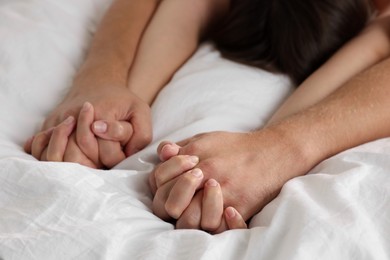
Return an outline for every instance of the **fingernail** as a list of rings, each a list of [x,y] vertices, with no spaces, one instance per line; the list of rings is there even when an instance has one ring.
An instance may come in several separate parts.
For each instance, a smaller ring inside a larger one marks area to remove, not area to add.
[[[73,123],[74,121],[74,117],[73,116],[69,116],[66,120],[65,119],[63,123],[67,125],[69,125]]]
[[[167,151],[165,152],[169,151],[173,151],[174,150],[174,146],[173,148],[172,144],[167,144],[163,146],[162,150]]]
[[[231,219],[235,217],[236,216],[236,212],[234,208],[230,207],[229,207],[227,208],[226,208],[225,212],[228,218],[232,218]]]
[[[95,132],[98,133],[104,133],[106,132],[108,127],[106,122],[101,121],[97,121],[93,123],[93,127]]]
[[[192,173],[193,175],[198,178],[202,178],[203,176],[203,175],[202,171],[198,168],[194,169],[193,168]]]
[[[189,156],[189,159],[191,163],[195,165],[199,163],[199,157],[197,156]]]
[[[218,186],[218,182],[214,179],[209,179],[206,183],[207,186],[213,187],[217,187]]]
[[[85,102],[83,105],[83,106],[81,111],[85,112],[89,111],[92,105],[88,102]]]

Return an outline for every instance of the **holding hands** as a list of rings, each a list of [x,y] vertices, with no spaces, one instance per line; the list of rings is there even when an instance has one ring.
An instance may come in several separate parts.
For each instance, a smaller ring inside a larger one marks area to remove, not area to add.
[[[75,162],[94,168],[110,168],[132,154],[146,146],[151,140],[151,128],[150,107],[124,86],[103,87],[99,89],[99,85],[93,84],[94,89],[88,89],[89,86],[73,88],[64,100],[51,114],[46,120],[41,131],[26,143],[25,150],[30,153],[39,160]]]
[[[238,229],[247,228],[246,223],[238,211],[233,207],[224,207],[223,193],[220,183],[214,179],[206,179],[202,171],[198,166],[199,161],[199,157],[191,155],[182,155],[180,151],[183,147],[174,143],[166,142],[162,142],[158,148],[158,153],[160,158],[163,162],[151,173],[149,180],[152,191],[154,195],[153,208],[155,214],[165,220],[177,219],[176,227],[180,229],[186,228],[197,229],[201,229],[213,233],[219,233],[228,229]]]
[[[383,17],[346,45],[306,80],[301,85],[272,118],[273,124],[261,130],[249,133],[214,132],[195,136],[176,144],[164,142],[157,148],[161,162],[151,174],[149,181],[154,194],[153,207],[155,214],[165,220],[175,219],[177,228],[195,228],[217,233],[227,229],[245,228],[248,220],[274,198],[288,180],[306,173],[320,161],[336,153],[371,140],[389,136],[387,88],[382,82],[388,82],[389,61],[379,62],[388,58],[390,48],[388,38],[388,17]],[[230,1],[173,1],[115,0],[105,16],[95,36],[85,62],[67,96],[47,118],[40,132],[25,143],[25,150],[39,160],[75,162],[94,168],[111,168],[128,156],[142,149],[151,141],[152,135],[150,104],[180,66],[190,57],[210,28],[224,18],[228,11]],[[375,64],[373,72],[367,69]]]
[[[199,135],[176,144],[170,143],[162,143],[158,149],[158,153],[163,163],[156,167],[150,178],[150,184],[155,194],[153,209],[155,214],[165,220],[176,219],[178,228],[194,228],[218,233],[227,229],[247,227],[245,222],[258,212],[277,195],[285,182],[301,173],[300,164],[291,164],[296,158],[292,156],[285,157],[285,153],[290,153],[294,146],[289,146],[288,143],[275,142],[280,139],[278,135],[271,131],[265,130],[252,133],[241,133],[215,132]],[[290,165],[297,165],[296,169],[292,169]],[[231,216],[235,217],[233,226]]]
[[[136,92],[131,87],[136,86],[144,90],[136,76],[131,77],[133,83],[130,87],[129,80],[130,67],[136,67],[134,61],[141,37],[150,19],[157,7],[158,1],[137,1],[115,0],[108,9],[95,34],[85,60],[80,69],[70,90],[65,98],[48,117],[44,123],[41,131],[25,143],[25,150],[40,160],[76,162],[95,168],[112,167],[126,157],[145,147],[151,140],[151,129],[150,106],[144,101],[146,96],[142,91]],[[141,71],[147,73],[141,66]],[[143,101],[139,98],[143,94]],[[95,139],[95,135],[101,137]]]

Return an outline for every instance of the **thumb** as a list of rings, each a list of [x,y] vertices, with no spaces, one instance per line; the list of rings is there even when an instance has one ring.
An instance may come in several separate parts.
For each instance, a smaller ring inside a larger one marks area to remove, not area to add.
[[[157,152],[159,157],[161,161],[165,161],[169,159],[174,156],[178,155],[181,147],[175,143],[168,141],[164,141],[160,143],[157,149]]]
[[[128,143],[126,144],[125,151],[126,156],[129,156],[136,153],[147,146],[152,140],[152,128],[151,123],[149,118],[139,114],[135,113],[131,120],[131,124],[133,128],[133,133]]]
[[[125,121],[116,121],[102,120],[98,120],[100,121],[95,121],[92,125],[92,132],[97,136],[104,140],[120,142],[122,146],[124,146],[128,143],[132,136],[134,132],[132,125],[129,122]]]

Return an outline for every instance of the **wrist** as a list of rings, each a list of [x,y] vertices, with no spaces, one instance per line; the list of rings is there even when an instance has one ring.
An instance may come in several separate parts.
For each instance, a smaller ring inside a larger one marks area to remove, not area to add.
[[[318,143],[315,143],[316,139],[308,133],[309,128],[304,129],[298,124],[292,121],[284,120],[279,123],[271,125],[259,131],[258,134],[265,134],[265,138],[269,143],[270,149],[275,149],[273,154],[279,154],[281,163],[285,165],[287,170],[285,173],[287,179],[293,178],[299,176],[304,175],[308,172],[320,162],[326,158],[327,158],[326,152],[318,148],[322,146]],[[264,141],[264,136],[258,144],[261,146]]]
[[[127,77],[128,73],[128,67],[124,64],[118,60],[106,59],[105,61],[93,60],[87,60],[81,67],[77,73],[74,80],[76,82],[89,84],[92,81],[96,83],[97,82],[121,85],[126,86]]]
[[[149,82],[146,80],[135,80],[130,74],[130,77],[127,83],[127,88],[138,97],[149,105],[151,105],[156,97],[158,93],[161,88],[155,87],[157,85],[153,82]]]
[[[91,93],[95,93],[107,91],[111,91],[118,88],[126,88],[126,77],[116,72],[111,68],[95,65],[97,66],[87,66],[83,65],[81,69],[80,69],[75,76],[67,96],[71,98],[77,96]]]

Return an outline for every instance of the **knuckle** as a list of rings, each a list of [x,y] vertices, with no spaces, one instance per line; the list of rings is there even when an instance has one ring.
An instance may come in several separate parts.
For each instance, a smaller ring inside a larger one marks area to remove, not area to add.
[[[173,160],[175,165],[178,165],[179,169],[182,170],[186,169],[186,168],[188,164],[188,159],[184,156],[176,156],[171,159]]]
[[[168,201],[165,204],[165,209],[168,215],[175,219],[178,219],[180,216],[182,212],[180,208],[175,204]]]
[[[210,160],[205,160],[200,162],[199,164],[199,168],[201,168],[204,172],[213,173],[217,172],[218,168],[218,162],[216,160],[208,159]]]
[[[136,143],[134,143],[133,149],[137,151],[139,151],[146,147],[147,145],[151,143],[152,139],[152,135],[149,133],[144,133],[140,134],[138,133],[136,137]]]
[[[163,183],[165,183],[165,179],[166,179],[164,175],[161,170],[156,170],[154,176],[155,182],[159,188]]]
[[[199,179],[194,177],[192,173],[193,172],[187,172],[187,173],[180,177],[180,185],[187,187],[192,187],[198,185]]]
[[[214,232],[219,228],[219,224],[217,222],[213,221],[203,221],[202,219],[201,226],[202,230],[209,232]]]
[[[191,214],[187,214],[181,217],[177,223],[177,228],[182,229],[198,229],[200,226],[200,217],[198,214],[194,213],[189,213]]]
[[[117,164],[122,160],[124,159],[124,156],[116,155],[118,156],[112,155],[108,155],[110,156],[105,155],[107,156],[101,157],[101,161],[103,165],[109,168],[111,168],[115,166]]]
[[[141,143],[143,143],[145,145],[149,144],[152,140],[152,133],[148,131],[144,131],[140,136]]]

